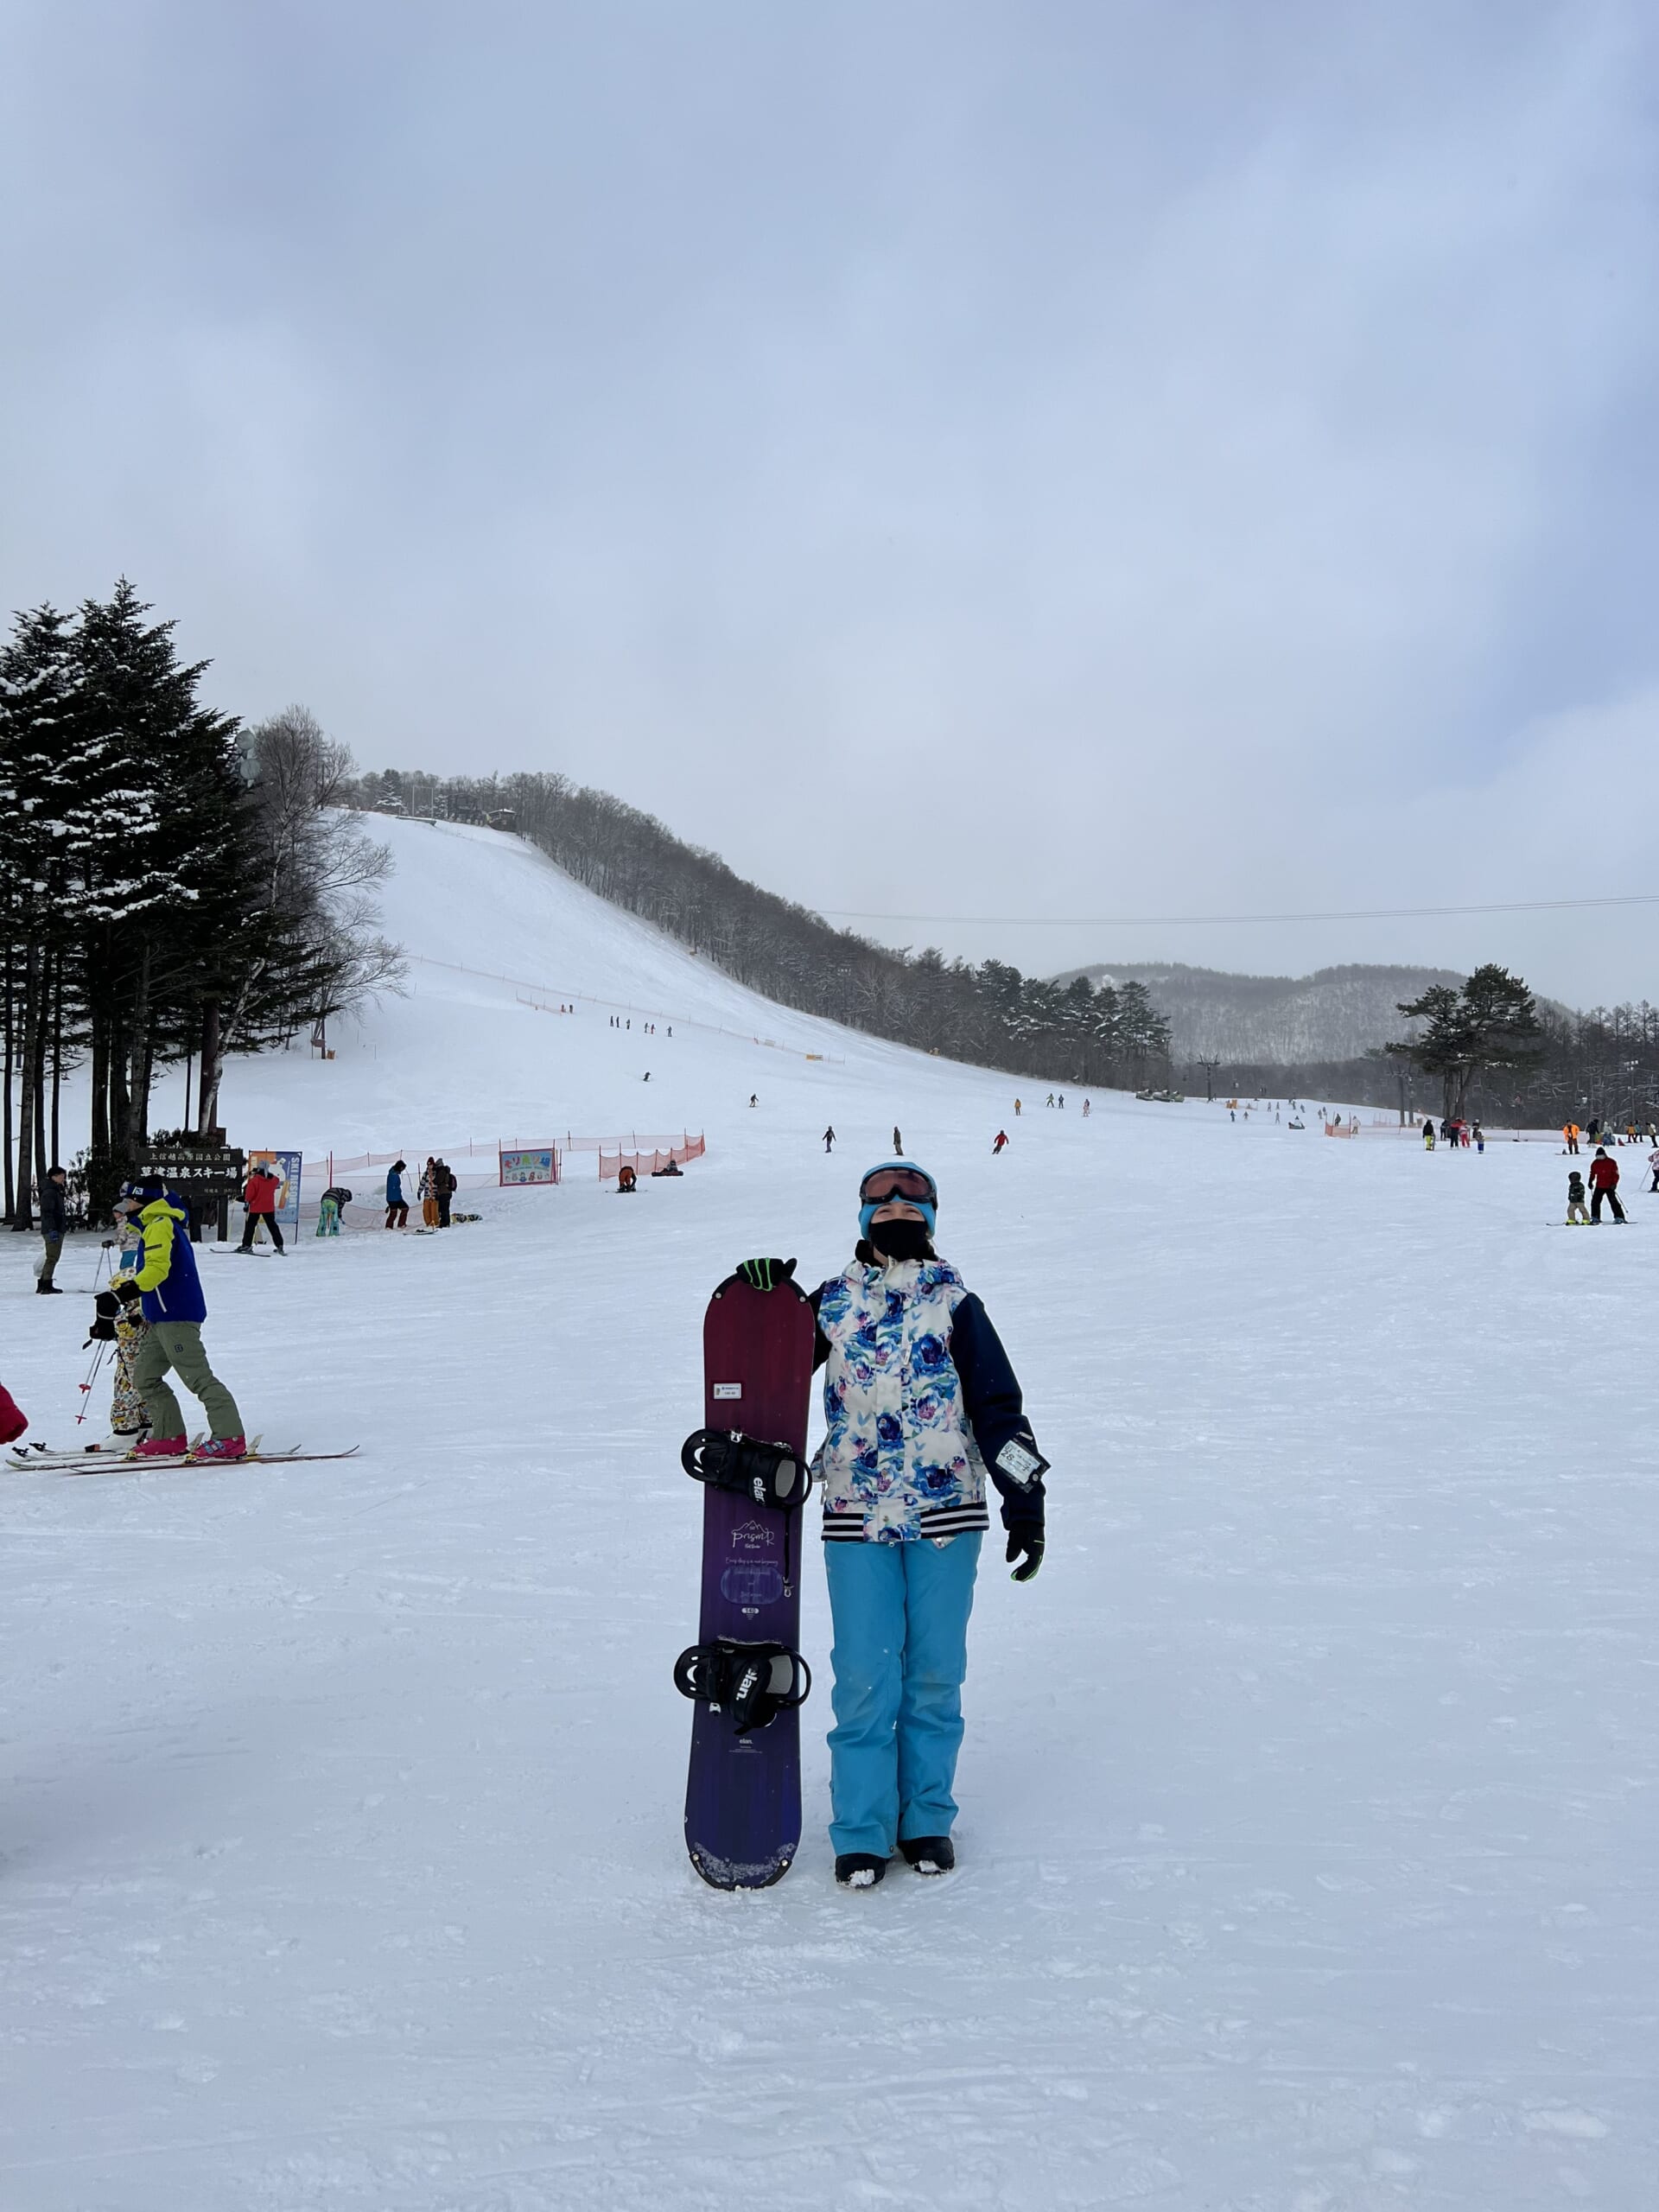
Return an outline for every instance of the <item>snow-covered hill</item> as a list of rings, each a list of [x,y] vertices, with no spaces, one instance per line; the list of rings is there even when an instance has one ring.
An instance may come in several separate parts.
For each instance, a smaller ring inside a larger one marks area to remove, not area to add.
[[[821,1131],[848,1090],[863,1103],[846,1135],[885,1157],[894,1122],[918,1141],[936,1098],[960,1098],[965,1079],[989,1116],[1012,1111],[1008,1083],[981,1078],[762,1000],[661,932],[587,891],[521,839],[479,828],[384,819],[372,827],[393,852],[396,871],[385,889],[385,929],[410,955],[405,995],[386,995],[330,1033],[335,1058],[323,1062],[306,1047],[229,1062],[220,1107],[233,1142],[302,1150],[308,1158],[403,1150],[412,1159],[457,1146],[460,1141],[652,1131],[706,1129],[713,1149],[729,1143],[753,1093],[769,1118],[804,1116]],[[159,1126],[169,1120],[164,1076],[152,1115]]]
[[[1066,971],[1061,981],[1083,974],[1095,985],[1141,982],[1172,1027],[1172,1056],[1178,1067],[1209,1057],[1249,1066],[1295,1066],[1356,1058],[1390,1040],[1413,1035],[1420,1025],[1399,1014],[1399,1004],[1417,999],[1430,984],[1460,985],[1463,977],[1447,969],[1366,964],[1325,969],[1299,978],[1225,972],[1178,963],[1107,963]]]
[[[1658,1206],[1626,1178],[1634,1228],[1560,1234],[1565,1163],[1541,1143],[1459,1154],[1115,1098],[1012,1116],[1015,1085],[772,1010],[493,835],[398,824],[388,925],[416,954],[411,995],[376,1009],[325,1064],[298,1052],[232,1070],[225,1115],[238,1141],[380,1150],[564,1128],[705,1127],[709,1157],[626,1202],[585,1175],[558,1191],[484,1192],[481,1222],[421,1239],[358,1225],[281,1261],[205,1256],[213,1357],[268,1437],[364,1445],[346,1466],[0,1479],[0,1940],[2,2204],[25,2212],[902,2212],[1146,2206],[1177,2212],[1639,2212],[1659,2166],[1653,2050],[1659,1559],[1649,1315]],[[669,1669],[695,1630],[699,1499],[677,1455],[701,1410],[699,1322],[712,1283],[746,1252],[793,1254],[815,1281],[849,1254],[859,1170],[887,1150],[893,1122],[941,1178],[940,1236],[1003,1331],[1054,1471],[1044,1573],[1018,1590],[988,1543],[971,1634],[957,1876],[837,1893],[825,1833],[830,1630],[821,1577],[806,1579],[805,1840],[786,1881],[753,1897],[706,1891],[686,1866],[679,1830],[690,1717]],[[4,1378],[46,1437],[67,1435],[86,1369],[85,1299],[33,1297],[26,1239],[0,1238]],[[90,1284],[94,1251],[73,1241],[59,1280]]]

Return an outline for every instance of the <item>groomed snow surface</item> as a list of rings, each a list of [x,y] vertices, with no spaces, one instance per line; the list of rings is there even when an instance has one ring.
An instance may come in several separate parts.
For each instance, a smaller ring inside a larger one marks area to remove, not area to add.
[[[762,1005],[505,839],[399,824],[389,924],[419,954],[589,995],[574,1017],[534,1012],[513,988],[427,964],[323,1065],[299,1052],[232,1070],[224,1108],[238,1142],[424,1152],[463,1136],[706,1128],[708,1159],[624,1202],[594,1179],[481,1198],[482,1222],[428,1238],[385,1236],[360,1180],[348,1236],[279,1260],[204,1256],[212,1356],[268,1441],[365,1446],[347,1465],[3,1479],[3,2028],[8,2043],[0,2199],[8,2212],[773,2212],[773,2208],[1170,2207],[1183,2212],[1512,2212],[1564,2205],[1646,2212],[1659,2184],[1653,1277],[1659,1210],[1626,1154],[1630,1229],[1562,1230],[1565,1163],[1537,1142],[1453,1155],[1383,1136],[1340,1143],[1211,1108],[1066,1097],[897,1051]],[[988,1543],[972,1637],[957,1875],[837,1893],[826,1839],[829,1622],[817,1567],[807,1580],[806,1840],[784,1885],[736,1897],[700,1885],[679,1836],[689,1714],[668,1674],[695,1629],[699,1498],[677,1454],[701,1414],[699,1318],[711,1285],[745,1253],[798,1254],[810,1281],[848,1256],[859,1170],[887,1153],[893,1122],[942,1182],[941,1240],[1003,1329],[1053,1470],[1047,1564],[1019,1590]],[[86,1301],[30,1296],[31,1242],[0,1239],[5,1379],[48,1440],[73,1437]],[[609,1005],[654,1008],[658,1036],[609,1029]],[[90,1284],[92,1248],[73,1243],[59,1280]]]

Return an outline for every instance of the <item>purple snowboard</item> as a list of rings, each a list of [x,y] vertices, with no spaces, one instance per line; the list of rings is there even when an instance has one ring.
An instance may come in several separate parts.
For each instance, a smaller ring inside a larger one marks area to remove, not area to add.
[[[704,1880],[721,1889],[766,1887],[781,1878],[791,1862],[800,1835],[799,1713],[787,1708],[747,1736],[738,1737],[729,1712],[696,1704],[683,1832],[692,1863]],[[804,1463],[816,1324],[810,1300],[791,1281],[760,1293],[734,1274],[714,1292],[704,1321],[705,1425],[788,1446]],[[798,1649],[801,1558],[807,1529],[803,1509],[786,1513],[709,1486],[705,1491],[699,1641],[775,1642]]]

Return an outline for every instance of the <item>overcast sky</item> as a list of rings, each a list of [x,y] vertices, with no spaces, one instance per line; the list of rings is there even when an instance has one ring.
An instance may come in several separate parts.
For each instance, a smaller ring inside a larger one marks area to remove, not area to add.
[[[535,4],[0,0],[0,595],[6,607],[103,592],[124,570],[213,668],[213,702],[250,718],[302,700],[368,765],[556,769],[617,791],[763,882],[823,909],[994,917],[1174,915],[1659,893],[1657,8],[1581,0],[1125,0]],[[1045,969],[1094,958],[1163,957],[1292,972],[1344,959],[1503,960],[1574,1002],[1659,993],[1659,910],[1222,928],[871,925],[874,933]]]

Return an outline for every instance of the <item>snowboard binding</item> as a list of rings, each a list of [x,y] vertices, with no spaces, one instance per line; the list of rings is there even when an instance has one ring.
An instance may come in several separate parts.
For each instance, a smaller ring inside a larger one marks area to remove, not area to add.
[[[811,1474],[789,1446],[751,1438],[738,1431],[703,1428],[691,1433],[682,1448],[682,1463],[685,1471],[701,1483],[747,1497],[755,1503],[788,1511],[804,1503],[811,1488]]]
[[[731,1713],[736,1735],[743,1737],[768,1726],[779,1712],[798,1708],[809,1695],[812,1679],[804,1656],[775,1641],[747,1643],[721,1638],[714,1643],[690,1646],[675,1662],[674,1684],[684,1697]]]

